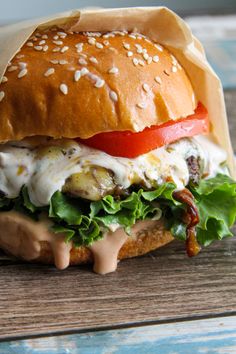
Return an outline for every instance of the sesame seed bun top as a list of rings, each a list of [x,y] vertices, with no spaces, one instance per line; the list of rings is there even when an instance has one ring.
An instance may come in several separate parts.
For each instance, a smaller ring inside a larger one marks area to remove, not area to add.
[[[24,45],[9,65],[0,85],[0,142],[12,140],[19,140],[27,136],[42,135],[58,138],[62,137],[71,138],[87,138],[101,132],[123,130],[140,131],[148,126],[160,124],[171,119],[177,119],[192,114],[196,106],[194,94],[191,84],[184,70],[173,55],[160,45],[139,34],[130,34],[125,32],[95,33],[69,33],[53,28],[41,32],[37,31]]]

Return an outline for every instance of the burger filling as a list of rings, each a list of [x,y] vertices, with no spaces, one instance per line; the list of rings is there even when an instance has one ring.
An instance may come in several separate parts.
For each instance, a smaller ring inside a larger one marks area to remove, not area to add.
[[[106,232],[115,230],[121,227],[129,234],[132,226],[138,221],[149,219],[157,220],[163,217],[167,227],[175,237],[186,241],[189,256],[197,254],[200,249],[199,243],[206,246],[214,240],[232,235],[229,228],[234,223],[236,212],[236,184],[229,176],[226,164],[226,153],[208,138],[201,135],[190,138],[183,138],[175,142],[158,148],[134,158],[116,157],[73,140],[65,139],[54,140],[50,138],[28,139],[18,142],[11,142],[0,146],[0,207],[2,211],[16,210],[36,220],[40,220],[41,216],[46,214],[53,222],[52,230],[56,233],[65,233],[66,242],[73,241],[74,245],[89,245],[103,237]]]

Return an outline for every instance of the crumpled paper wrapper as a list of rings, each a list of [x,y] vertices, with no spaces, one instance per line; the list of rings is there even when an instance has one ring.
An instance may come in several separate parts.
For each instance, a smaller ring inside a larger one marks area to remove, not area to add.
[[[85,9],[61,13],[48,17],[19,23],[1,28],[0,33],[0,80],[4,74],[8,63],[13,58],[16,53],[32,34],[36,28],[45,28],[56,25],[66,30],[77,31],[98,31],[103,32],[115,30],[127,30],[141,33],[158,42],[169,49],[176,57],[185,69],[191,81],[196,94],[197,99],[207,107],[212,125],[212,132],[218,144],[228,152],[228,164],[230,168],[232,176],[236,177],[236,170],[234,160],[233,152],[230,140],[223,94],[221,82],[207,61],[204,50],[201,44],[192,34],[190,29],[186,23],[174,13],[165,7],[141,7],[143,8],[99,9]]]

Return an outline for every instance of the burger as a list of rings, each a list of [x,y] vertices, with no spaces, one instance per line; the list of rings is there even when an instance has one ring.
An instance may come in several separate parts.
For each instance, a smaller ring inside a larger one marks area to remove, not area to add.
[[[236,183],[231,177],[226,161],[228,156],[213,136],[207,110],[195,94],[189,77],[183,66],[169,50],[141,33],[123,31],[101,32],[72,32],[54,26],[34,32],[9,63],[0,85],[0,247],[7,252],[25,260],[50,264],[54,263],[59,270],[71,265],[93,262],[95,272],[104,274],[115,270],[120,259],[142,255],[166,244],[176,238],[185,242],[187,254],[191,257],[197,255],[202,247],[232,235],[230,229],[236,218]]]

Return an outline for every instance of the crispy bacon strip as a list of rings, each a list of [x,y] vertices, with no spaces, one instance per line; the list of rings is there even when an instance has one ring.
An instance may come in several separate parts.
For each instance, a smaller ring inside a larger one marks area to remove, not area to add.
[[[196,236],[196,226],[199,222],[199,217],[198,210],[194,202],[194,197],[191,192],[187,189],[186,188],[182,190],[174,192],[173,197],[178,201],[182,203],[186,203],[187,209],[184,215],[184,221],[187,225],[186,234],[186,250],[189,257],[191,257],[195,256],[200,252],[201,248],[197,241]]]

